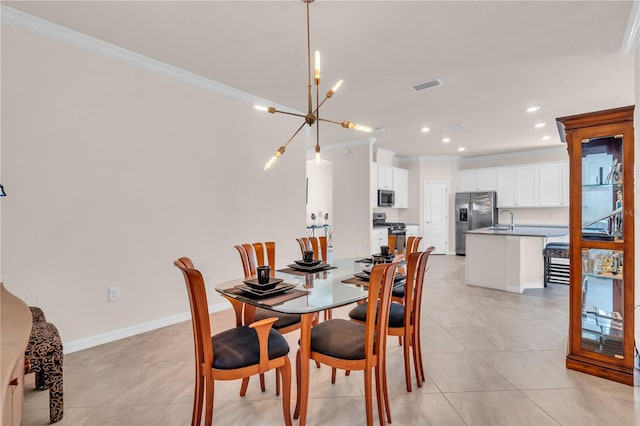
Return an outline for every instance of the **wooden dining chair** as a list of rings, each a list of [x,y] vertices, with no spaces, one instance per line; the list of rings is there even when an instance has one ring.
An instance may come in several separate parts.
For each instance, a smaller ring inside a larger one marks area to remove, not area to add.
[[[321,262],[328,263],[327,239],[324,235],[319,237],[307,237],[297,238],[296,241],[298,242],[301,252],[303,256],[305,251],[314,251],[314,260],[321,260]],[[331,319],[332,315],[332,310],[328,309],[324,311],[324,320]]]
[[[285,334],[300,329],[301,325],[301,316],[298,314],[289,314],[279,313],[266,309],[243,303],[233,298],[226,298],[231,302],[235,312],[236,318],[236,326],[242,326],[265,318],[276,317],[277,321],[273,324],[273,328],[282,334]],[[276,246],[275,242],[267,242],[263,243],[257,242],[252,244],[247,243],[235,246],[241,257],[245,279],[251,279],[256,277],[256,270],[257,266],[268,264],[271,268],[271,275],[274,276],[275,272],[275,254]],[[265,392],[265,382],[264,375],[260,374],[260,386],[262,391]],[[280,385],[278,374],[276,377],[276,394],[279,395]]]
[[[388,335],[399,336],[404,342],[404,363],[407,392],[412,392],[410,361],[410,352],[412,351],[416,376],[418,387],[421,387],[425,379],[424,369],[422,359],[420,335],[420,314],[423,286],[429,254],[436,248],[432,246],[423,252],[414,252],[409,255],[407,261],[406,289],[404,303],[391,302],[389,310],[388,319]],[[357,323],[364,324],[370,316],[368,302],[355,307],[349,314],[350,319]]]
[[[389,315],[391,290],[397,265],[393,263],[373,265],[370,275],[368,294],[369,300],[374,300],[378,302],[367,304],[370,321],[360,324],[344,319],[333,319],[322,322],[311,329],[310,344],[310,358],[318,362],[332,367],[332,383],[335,383],[335,369],[343,369],[348,371],[359,370],[364,370],[365,403],[367,426],[373,425],[372,375],[375,371],[376,392],[379,420],[381,425],[385,425],[385,412],[387,421],[391,423],[391,417],[388,400],[385,365],[387,326],[387,321],[380,321],[376,324],[376,308],[384,318]],[[297,379],[300,388],[300,349],[297,353]]]
[[[328,261],[328,257],[327,238],[324,236],[317,237],[304,237],[296,239],[300,247],[301,251],[301,255],[306,251],[314,251],[314,260],[320,260],[325,263],[329,262]]]
[[[192,426],[199,426],[201,422],[203,403],[205,401],[205,426],[211,426],[213,417],[214,393],[214,380],[231,380],[242,379],[241,395],[245,394],[249,377],[273,369],[281,376],[283,387],[282,401],[285,424],[291,426],[290,400],[291,380],[291,368],[288,356],[289,347],[283,336],[271,327],[277,318],[267,318],[248,325],[230,329],[212,336],[205,285],[201,273],[193,268],[193,264],[189,258],[184,257],[175,261],[174,265],[182,271],[185,279],[191,311],[194,340],[196,375],[192,421]]]

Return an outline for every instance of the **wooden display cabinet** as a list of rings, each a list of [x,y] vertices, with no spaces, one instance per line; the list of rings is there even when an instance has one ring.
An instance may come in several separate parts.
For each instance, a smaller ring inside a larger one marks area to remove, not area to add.
[[[559,133],[566,141],[570,159],[570,299],[568,353],[565,364],[568,368],[627,384],[633,385],[634,338],[634,165],[633,106],[558,118]]]

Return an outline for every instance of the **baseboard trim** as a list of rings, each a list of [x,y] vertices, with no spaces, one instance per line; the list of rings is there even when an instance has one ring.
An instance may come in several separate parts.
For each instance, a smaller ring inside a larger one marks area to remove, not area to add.
[[[71,341],[63,344],[65,354],[71,353],[112,342],[129,337],[171,325],[190,320],[191,316],[190,311],[142,323],[101,334]],[[223,302],[209,306],[209,313],[215,313],[231,308],[230,302],[223,301]]]

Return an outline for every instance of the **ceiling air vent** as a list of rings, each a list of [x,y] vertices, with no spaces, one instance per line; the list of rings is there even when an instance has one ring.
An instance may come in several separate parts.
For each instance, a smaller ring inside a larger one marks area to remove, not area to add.
[[[433,79],[428,81],[416,84],[411,86],[411,89],[416,92],[426,89],[438,86],[442,84],[442,81],[439,79]]]

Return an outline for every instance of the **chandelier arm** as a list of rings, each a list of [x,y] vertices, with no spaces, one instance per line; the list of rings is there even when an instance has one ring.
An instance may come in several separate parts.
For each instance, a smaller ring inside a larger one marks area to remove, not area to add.
[[[312,114],[317,115],[317,112],[318,114],[320,108],[325,102],[326,101],[330,98],[329,96],[325,96],[325,98],[318,104],[316,108],[312,113]]]
[[[294,116],[304,118],[306,118],[306,115],[295,113],[284,111],[276,110],[275,112],[277,113]]]
[[[300,126],[287,141],[283,146],[286,148],[288,145],[295,137],[301,130],[306,124],[306,122],[303,122]]]
[[[318,121],[322,121],[331,123],[340,125],[341,125],[341,127],[343,122],[331,120],[329,119],[316,117],[316,118]]]

